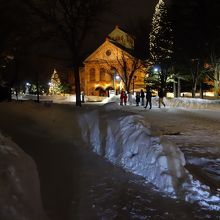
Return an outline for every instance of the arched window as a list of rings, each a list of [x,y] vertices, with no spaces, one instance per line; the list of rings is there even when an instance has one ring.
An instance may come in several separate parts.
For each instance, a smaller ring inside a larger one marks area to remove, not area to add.
[[[95,80],[95,70],[96,69],[92,68],[90,70],[90,82],[94,82]]]
[[[100,81],[106,81],[105,76],[105,72],[106,72],[104,68],[100,68]]]
[[[110,80],[113,81],[114,81],[114,79],[117,73],[117,71],[115,67],[112,67],[110,71],[111,77],[110,75]]]

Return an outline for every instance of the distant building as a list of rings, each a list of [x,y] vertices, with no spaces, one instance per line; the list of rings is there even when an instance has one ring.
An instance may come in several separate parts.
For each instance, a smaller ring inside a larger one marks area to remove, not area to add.
[[[133,58],[134,59],[138,60],[132,55],[134,50],[134,43],[135,37],[120,29],[117,25],[114,30],[109,34],[104,43],[100,46],[91,54],[84,60],[84,67],[80,70],[81,84],[81,90],[87,95],[108,96],[110,90],[116,90],[117,94],[122,88],[126,89],[123,82],[120,77],[122,74],[122,62],[126,61],[128,69],[131,68]],[[137,69],[131,82],[130,91],[139,90],[144,87],[144,81],[145,73],[143,69]]]

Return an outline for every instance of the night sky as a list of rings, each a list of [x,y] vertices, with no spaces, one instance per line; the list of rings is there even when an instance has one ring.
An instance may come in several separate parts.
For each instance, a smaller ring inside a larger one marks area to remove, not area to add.
[[[217,15],[220,9],[220,0],[214,0],[210,1],[206,0],[186,0],[182,1],[178,0],[172,0],[172,11],[176,3],[176,7],[174,19],[174,39],[177,46],[176,51],[179,53],[174,55],[180,58],[181,63],[184,56],[188,59],[191,57],[207,56],[207,52],[213,42],[217,41],[220,35],[219,31],[220,23]],[[111,7],[101,16],[99,16],[99,22],[96,23],[91,33],[88,33],[86,43],[83,49],[83,56],[85,58],[100,46],[104,42],[106,37],[114,28],[117,25],[129,33],[136,37],[136,50],[138,57],[145,59],[149,54],[148,49],[149,51],[148,41],[152,18],[158,0],[111,0]],[[38,70],[44,74],[53,71],[53,68],[64,67],[70,67],[70,64],[63,62],[69,58],[66,45],[48,34],[47,39],[41,42],[32,42],[25,47],[27,53],[19,57],[23,59],[21,59],[20,65],[26,68],[26,70],[23,68],[21,72],[27,76],[31,76],[34,70],[40,66],[40,70]],[[15,7],[14,12],[7,9],[3,9],[4,4],[0,4],[0,23],[2,33],[0,37],[1,44],[3,42],[1,39],[4,34],[6,34],[5,40],[7,37],[7,31],[14,30],[15,27],[8,22],[14,19],[20,26],[25,28],[23,21],[19,24],[21,17],[25,18],[24,14],[19,15],[18,8],[20,7]],[[1,0],[1,3],[6,2],[10,4],[20,4],[21,0]],[[171,0],[166,0],[166,2],[170,4]],[[34,31],[38,31],[37,27]],[[0,53],[1,51],[1,45],[0,43]]]
[[[122,0],[111,0],[111,8],[102,15],[92,31],[88,36],[85,44],[83,53],[85,58],[100,46],[104,42],[106,37],[115,27],[117,25],[129,33],[134,35],[136,38],[136,47],[141,58],[142,57],[146,56],[147,45],[146,41],[147,41],[150,28],[150,25],[157,0],[138,0],[134,1]],[[46,66],[45,70],[42,69],[43,72],[52,71],[53,67],[63,70],[69,65],[68,62],[63,61],[68,57],[68,53],[65,47],[62,43],[56,41],[50,40],[39,45],[41,46],[33,47],[31,50],[31,55],[27,55],[31,62],[27,62],[31,65],[28,68],[36,67],[40,61],[43,69]],[[36,58],[36,54],[41,54]],[[30,76],[27,74],[28,78]],[[36,63],[33,65],[32,63]]]

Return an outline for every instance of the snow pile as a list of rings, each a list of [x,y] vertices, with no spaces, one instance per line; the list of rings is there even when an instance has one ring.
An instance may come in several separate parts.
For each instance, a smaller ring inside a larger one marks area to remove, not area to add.
[[[173,197],[179,197],[191,202],[195,201],[199,202],[202,206],[210,207],[210,202],[213,202],[212,209],[220,209],[220,199],[215,196],[210,196],[209,188],[203,185],[197,180],[194,181],[192,177],[184,167],[185,165],[185,161],[183,153],[173,144],[163,137],[155,136],[151,130],[149,125],[142,116],[122,111],[122,107],[117,104],[112,102],[104,105],[82,116],[80,120],[80,124],[82,128],[82,135],[85,142],[91,147],[93,151],[109,160],[114,164],[119,166],[135,174],[142,176],[149,182],[155,185],[159,190],[168,194]]]
[[[200,109],[209,108],[219,109],[220,107],[220,100],[211,100],[196,98],[167,98],[165,101],[166,105],[173,107],[181,107],[195,109]]]
[[[10,140],[6,138],[0,133],[0,208],[0,219],[8,220],[33,219],[31,220],[47,219],[44,213],[41,202],[40,194],[40,190],[38,176],[36,166],[32,159],[27,155],[16,145]]]
[[[182,152],[166,139],[158,137],[152,135],[149,125],[144,121],[142,116],[136,115],[132,115],[126,112],[119,113],[117,109],[121,107],[114,103],[109,103],[87,114],[81,119],[81,123],[84,140],[91,145],[93,151],[106,158],[112,162],[134,173],[142,176],[159,188],[162,191],[176,195],[183,179],[188,179],[187,174],[184,168],[185,160]]]
[[[220,100],[211,100],[196,98],[164,98],[164,101],[166,105],[174,108],[179,107],[181,107],[189,109],[220,109]],[[115,95],[115,96],[110,97],[103,100],[102,103],[116,102],[119,103],[120,101],[120,97],[119,95]],[[132,94],[130,99],[128,99],[128,105],[136,105],[135,98],[134,94],[133,96]],[[157,95],[156,97],[152,97],[152,105],[154,106],[158,106],[159,98]],[[146,102],[145,98],[144,101]]]

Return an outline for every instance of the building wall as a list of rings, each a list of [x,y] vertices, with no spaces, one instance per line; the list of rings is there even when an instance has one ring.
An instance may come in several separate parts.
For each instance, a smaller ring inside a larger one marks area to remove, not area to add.
[[[123,83],[120,79],[114,78],[114,71],[111,67],[109,63],[107,64],[102,62],[96,61],[98,62],[89,62],[85,64],[84,71],[84,82],[82,82],[82,84],[85,89],[84,91],[86,95],[98,95],[107,96],[108,94],[108,89],[112,90],[113,89],[117,90],[118,93],[124,87]],[[137,90],[143,89],[145,88],[144,81],[145,72],[138,70],[135,74],[136,77],[134,81],[132,80],[130,87],[130,92],[134,91],[133,90],[133,82],[134,84],[134,89]],[[114,63],[111,64],[114,66],[118,69],[120,69],[121,68]]]

